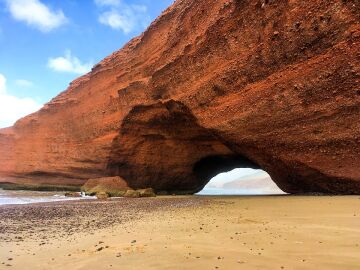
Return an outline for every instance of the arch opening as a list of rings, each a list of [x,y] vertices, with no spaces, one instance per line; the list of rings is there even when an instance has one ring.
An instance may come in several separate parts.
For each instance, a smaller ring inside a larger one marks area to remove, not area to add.
[[[206,180],[206,184],[198,194],[199,195],[282,195],[286,193],[281,190],[271,178],[269,174],[254,162],[242,156],[212,156],[200,160],[194,167],[194,172],[199,179]]]

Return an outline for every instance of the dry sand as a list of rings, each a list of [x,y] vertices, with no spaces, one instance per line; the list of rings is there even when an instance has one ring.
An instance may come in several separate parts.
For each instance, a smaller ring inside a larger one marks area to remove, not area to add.
[[[26,206],[0,206],[0,269],[59,269],[64,270],[91,269],[347,269],[360,269],[360,196],[335,197],[285,196],[251,197],[194,197],[189,196],[145,199],[125,199],[107,202],[80,202],[41,204]]]

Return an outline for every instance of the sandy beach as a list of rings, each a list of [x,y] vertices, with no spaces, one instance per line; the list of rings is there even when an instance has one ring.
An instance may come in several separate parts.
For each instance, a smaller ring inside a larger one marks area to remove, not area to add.
[[[234,197],[180,196],[178,197],[161,197],[145,199],[123,199],[107,201],[65,202],[0,207],[0,269],[161,269],[360,269],[360,196],[333,197],[323,196],[318,197],[306,196],[270,196],[262,197],[242,196]]]

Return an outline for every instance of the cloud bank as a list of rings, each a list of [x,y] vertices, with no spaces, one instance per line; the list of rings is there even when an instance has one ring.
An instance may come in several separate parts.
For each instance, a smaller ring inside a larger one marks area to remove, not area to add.
[[[88,63],[82,63],[77,57],[72,55],[70,50],[67,50],[64,56],[62,56],[54,58],[50,58],[48,61],[48,67],[53,70],[59,72],[65,72],[77,74],[81,75],[87,73],[92,69],[93,65],[94,64],[90,62]]]
[[[24,22],[33,27],[43,32],[48,32],[53,30],[61,26],[67,22],[67,19],[61,10],[54,11],[40,1],[38,0],[5,0],[9,11],[13,18],[18,21]]]
[[[8,94],[7,90],[6,81],[6,77],[0,73],[0,128],[7,127],[12,125],[19,119],[23,117],[40,109],[43,106],[31,98],[19,98],[15,96]]]
[[[123,1],[117,0],[95,0],[96,5],[105,9],[99,16],[98,20],[102,24],[109,26],[114,29],[123,31],[126,35],[140,28],[144,28],[149,24],[150,20],[148,13],[147,7],[144,5],[140,5],[128,4]]]

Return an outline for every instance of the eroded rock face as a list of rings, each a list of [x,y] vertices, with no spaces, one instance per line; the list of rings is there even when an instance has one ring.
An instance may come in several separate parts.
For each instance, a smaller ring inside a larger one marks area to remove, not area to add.
[[[81,188],[81,190],[87,194],[93,195],[94,194],[102,193],[106,193],[112,196],[113,197],[120,196],[124,195],[127,190],[130,189],[126,181],[117,175],[116,177],[106,177],[93,179],[89,179]]]
[[[200,190],[214,174],[238,167],[261,168],[268,172],[274,181],[286,192],[324,192],[348,194],[360,194],[360,108],[359,77],[360,2],[355,0],[306,1],[216,0],[178,0],[155,21],[144,34],[128,43],[125,47],[103,60],[88,74],[72,82],[68,89],[55,98],[38,112],[18,121],[13,128],[0,131],[0,174],[3,179],[20,182],[27,182],[80,185],[90,178],[121,175],[133,189],[151,187],[158,191],[168,191],[174,193],[190,193]]]

